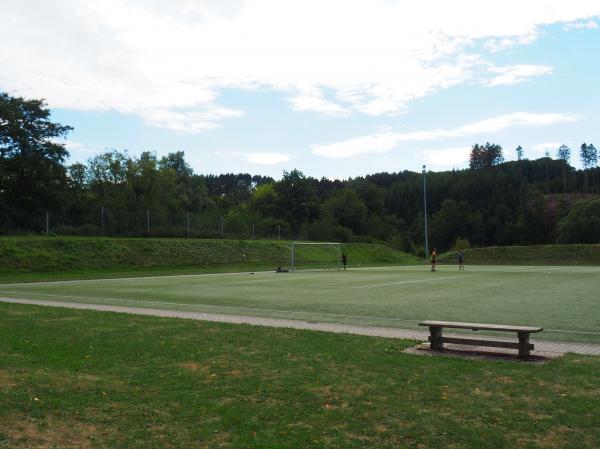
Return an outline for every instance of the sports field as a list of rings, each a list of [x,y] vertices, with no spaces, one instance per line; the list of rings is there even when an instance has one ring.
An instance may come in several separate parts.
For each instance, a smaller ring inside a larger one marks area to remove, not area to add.
[[[440,266],[438,272],[432,273],[427,266],[396,267],[350,269],[346,271],[303,271],[279,274],[271,272],[212,274],[8,284],[0,284],[0,296],[9,297],[119,305],[298,319],[313,321],[357,324],[416,329],[418,320],[429,319],[543,326],[546,330],[535,339],[596,343],[600,343],[600,267],[527,267],[470,266],[460,273],[455,266]]]

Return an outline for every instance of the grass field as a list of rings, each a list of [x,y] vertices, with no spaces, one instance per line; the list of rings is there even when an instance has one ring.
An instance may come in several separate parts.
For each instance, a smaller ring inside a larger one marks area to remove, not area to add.
[[[512,267],[468,266],[466,271],[458,272],[455,266],[440,266],[438,272],[432,274],[425,265],[402,267],[365,268],[342,271],[309,271],[280,274],[271,272],[189,275],[0,285],[0,296],[159,308],[245,315],[300,319],[314,321],[370,325],[415,329],[419,320],[427,319],[541,326],[546,329],[536,339],[579,342],[600,343],[600,267]]]
[[[534,265],[583,266],[600,265],[600,244],[564,244],[556,245],[509,246],[465,249],[465,257],[469,264],[498,265]],[[451,251],[440,256],[440,262],[455,263],[457,259],[457,251]]]
[[[571,355],[540,365],[503,361],[481,361],[440,357],[426,357],[403,353],[409,341],[285,329],[277,329],[0,303],[0,449],[52,448],[57,449],[273,448],[516,449],[595,449],[600,447],[600,376],[600,358]]]

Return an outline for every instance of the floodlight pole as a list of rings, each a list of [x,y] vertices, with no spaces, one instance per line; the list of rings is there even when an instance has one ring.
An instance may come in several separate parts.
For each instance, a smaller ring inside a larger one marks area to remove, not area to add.
[[[426,188],[426,165],[423,165],[423,171],[422,169],[423,179],[423,187],[424,209],[424,221],[425,243],[425,258],[427,259],[429,253],[428,248],[428,232],[427,211]]]

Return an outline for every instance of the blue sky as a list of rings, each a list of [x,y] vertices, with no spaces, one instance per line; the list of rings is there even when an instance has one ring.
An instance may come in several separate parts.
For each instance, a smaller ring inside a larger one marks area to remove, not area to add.
[[[470,145],[490,141],[503,145],[506,159],[514,159],[514,148],[521,144],[530,159],[552,153],[563,143],[572,147],[574,165],[579,167],[578,148],[583,141],[600,145],[600,87],[600,2],[575,0],[480,2],[461,0],[450,2],[429,0],[413,5],[393,0],[306,2],[222,0],[218,1],[100,0],[96,2],[7,0],[0,4],[0,16],[5,18],[0,28],[0,90],[16,95],[47,98],[55,120],[75,127],[66,142],[73,161],[83,161],[109,149],[127,150],[133,156],[148,150],[159,155],[181,150],[197,173],[246,172],[280,177],[283,171],[296,168],[313,177],[347,178],[383,171],[419,170],[424,163],[433,171],[466,167]]]

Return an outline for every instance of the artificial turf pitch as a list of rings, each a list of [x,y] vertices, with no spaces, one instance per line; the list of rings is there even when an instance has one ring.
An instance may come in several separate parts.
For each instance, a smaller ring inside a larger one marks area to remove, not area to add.
[[[455,266],[440,266],[434,274],[425,266],[360,268],[343,271],[302,271],[278,274],[273,272],[211,274],[10,284],[0,284],[0,296],[9,297],[134,306],[305,320],[416,329],[418,321],[426,319],[541,326],[546,329],[536,339],[593,343],[600,343],[600,267],[544,267],[468,266],[465,271],[458,271]]]

